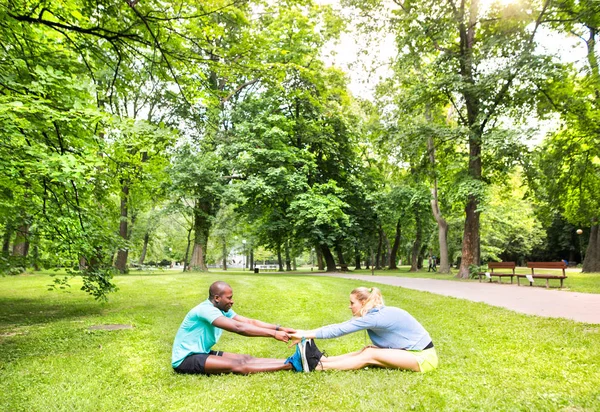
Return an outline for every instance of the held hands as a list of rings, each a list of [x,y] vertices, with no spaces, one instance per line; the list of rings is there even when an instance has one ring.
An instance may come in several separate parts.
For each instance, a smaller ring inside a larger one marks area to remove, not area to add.
[[[290,338],[290,336],[287,332],[282,329],[280,330],[275,332],[274,338],[280,341],[284,342],[288,342]]]
[[[305,334],[304,331],[296,331],[295,333],[291,333],[289,336],[290,340],[290,345],[289,343],[288,347],[291,347],[301,342],[301,341]]]

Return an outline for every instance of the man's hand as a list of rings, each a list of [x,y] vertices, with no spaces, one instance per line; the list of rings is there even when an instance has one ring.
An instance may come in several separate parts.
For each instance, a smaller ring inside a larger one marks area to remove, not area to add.
[[[290,338],[290,337],[287,332],[284,331],[284,330],[280,330],[275,332],[274,338],[280,341],[284,342],[288,342]]]
[[[282,331],[283,331],[289,334],[292,334],[296,332],[296,330],[292,328],[283,327],[279,327],[279,330]]]
[[[290,334],[289,337],[290,345],[289,343],[288,347],[291,347],[301,342],[301,341],[304,336],[304,332],[302,331],[297,331],[295,332]]]

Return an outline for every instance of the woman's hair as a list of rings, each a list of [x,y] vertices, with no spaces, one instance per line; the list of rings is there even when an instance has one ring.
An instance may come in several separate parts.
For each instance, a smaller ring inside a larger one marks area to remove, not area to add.
[[[380,290],[376,287],[367,288],[365,287],[359,287],[354,289],[351,293],[351,295],[355,295],[356,297],[363,305],[360,311],[360,316],[364,316],[370,309],[383,306],[384,304],[383,298]]]

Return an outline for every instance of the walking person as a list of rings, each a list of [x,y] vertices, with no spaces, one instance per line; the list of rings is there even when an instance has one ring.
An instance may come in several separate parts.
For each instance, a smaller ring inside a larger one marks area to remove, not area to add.
[[[299,344],[304,371],[325,370],[355,370],[368,366],[424,372],[433,371],[438,365],[438,357],[430,335],[418,321],[406,311],[397,307],[385,306],[381,292],[378,288],[358,287],[350,293],[350,309],[354,318],[346,322],[322,327],[314,330],[296,332],[290,335],[292,344]],[[330,339],[366,329],[373,345],[359,351],[338,356],[326,357],[316,346],[314,339]]]

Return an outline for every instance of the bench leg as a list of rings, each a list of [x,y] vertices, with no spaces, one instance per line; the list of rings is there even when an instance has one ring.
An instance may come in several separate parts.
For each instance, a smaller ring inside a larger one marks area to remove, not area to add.
[[[563,280],[561,277],[560,282],[560,287],[562,290],[563,286]]]
[[[520,277],[517,277],[518,285],[519,287],[520,285]]]
[[[513,276],[510,277],[511,280],[511,284],[513,284]]]
[[[546,287],[548,290],[549,286],[549,280],[547,277],[546,282]]]

